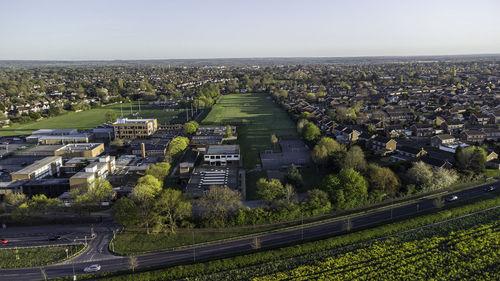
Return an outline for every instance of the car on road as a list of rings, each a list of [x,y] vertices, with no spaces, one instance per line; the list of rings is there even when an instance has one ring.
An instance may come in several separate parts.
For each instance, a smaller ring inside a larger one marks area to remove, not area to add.
[[[82,271],[86,272],[96,272],[100,270],[101,268],[102,267],[98,264],[95,264],[91,265],[87,267]]]
[[[485,188],[485,191],[490,192],[492,192],[496,190],[497,189],[493,186],[489,186]]]
[[[0,238],[0,244],[7,244],[8,242],[8,240],[3,238]]]
[[[446,201],[450,202],[458,200],[458,196],[456,195],[450,195],[452,196],[448,196],[446,199]]]
[[[53,236],[48,237],[48,241],[56,241],[61,239],[61,236],[57,235]]]

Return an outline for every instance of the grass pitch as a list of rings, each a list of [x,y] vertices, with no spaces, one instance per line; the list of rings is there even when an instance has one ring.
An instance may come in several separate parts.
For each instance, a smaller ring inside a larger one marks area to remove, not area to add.
[[[259,153],[268,150],[276,150],[278,146],[274,147],[270,140],[272,134],[276,134],[277,138],[299,138],[295,123],[290,119],[285,111],[277,105],[273,101],[268,94],[262,94],[251,93],[247,94],[236,94],[224,95],[202,122],[202,124],[238,124],[238,137],[245,168],[253,168],[260,163]]]

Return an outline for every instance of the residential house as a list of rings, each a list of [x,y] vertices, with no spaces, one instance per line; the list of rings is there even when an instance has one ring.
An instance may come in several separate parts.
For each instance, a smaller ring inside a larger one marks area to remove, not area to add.
[[[484,132],[479,130],[465,130],[461,132],[460,137],[462,141],[473,142],[482,142],[484,141],[486,136]]]
[[[463,129],[464,127],[464,122],[463,122],[459,120],[449,120],[442,123],[441,122],[441,127],[445,132],[450,133],[454,133],[459,131]]]
[[[405,134],[405,129],[403,125],[397,124],[399,125],[390,125],[385,128],[386,137],[391,138],[396,138]]]
[[[488,140],[496,141],[500,140],[500,129],[498,128],[483,128],[482,132],[483,131],[485,135],[485,139]]]
[[[494,160],[494,159],[498,159],[498,154],[496,152],[492,151],[488,151],[487,153],[486,160],[488,162]]]
[[[396,150],[397,146],[397,142],[393,139],[391,139],[379,136],[376,136],[376,137],[370,140],[370,147],[376,151],[379,152],[383,153],[392,152]]]
[[[434,148],[439,148],[440,146],[444,146],[455,143],[456,142],[456,138],[449,134],[441,134],[439,135],[438,135],[431,137],[431,146],[436,147]]]
[[[487,168],[494,169],[500,169],[500,159],[494,159],[490,161],[487,161],[485,164]]]
[[[419,158],[424,156],[428,154],[427,153],[422,146],[420,149],[414,147],[406,146],[399,146],[397,149],[397,153],[400,155],[410,158]]]
[[[349,143],[357,141],[359,136],[361,133],[357,130],[349,128],[347,128],[339,132],[339,134],[337,135],[336,136],[337,141],[347,143]]]
[[[432,125],[430,124],[423,124],[419,123],[421,124],[415,124],[410,127],[410,129],[412,132],[413,136],[421,137],[424,136],[429,136],[433,135],[434,129]]]
[[[490,116],[487,115],[483,113],[474,113],[470,115],[470,120],[472,124],[479,125],[487,125],[490,120]]]
[[[500,123],[500,110],[494,110],[494,111],[490,113],[489,118],[490,116],[489,123],[492,124],[496,124]]]

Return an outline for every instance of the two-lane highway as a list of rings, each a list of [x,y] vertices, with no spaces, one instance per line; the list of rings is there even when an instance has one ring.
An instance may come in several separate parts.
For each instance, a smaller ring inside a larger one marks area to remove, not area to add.
[[[230,254],[243,253],[252,249],[253,237],[211,244],[193,248],[187,248],[176,250],[159,252],[137,256],[140,267],[154,266],[181,262],[203,258],[215,257]],[[330,235],[345,230],[347,226],[347,220],[336,220],[298,228],[259,235],[259,240],[262,247],[276,246],[300,241],[304,239],[311,239]],[[45,271],[49,278],[53,278],[73,275],[73,268],[77,275],[83,274],[83,268],[91,264],[98,263],[102,266],[101,272],[107,272],[128,269],[128,259],[124,257],[115,257],[108,255],[106,250],[101,259],[86,260],[83,255],[69,262],[45,267]],[[356,228],[376,224],[400,217],[406,216],[434,208],[434,199],[423,199],[417,202],[353,217],[349,221],[349,227]],[[0,270],[0,280],[38,280],[43,278],[39,268]],[[500,183],[496,182],[449,194],[458,196],[458,202],[491,193],[486,190],[486,186],[493,186],[500,189]],[[103,241],[110,241],[105,237],[92,245],[103,251]]]

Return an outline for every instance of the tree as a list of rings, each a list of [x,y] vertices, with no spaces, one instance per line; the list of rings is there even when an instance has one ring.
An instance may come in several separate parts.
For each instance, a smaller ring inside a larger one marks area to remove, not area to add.
[[[293,201],[296,194],[294,186],[290,184],[285,184],[284,189],[284,197],[286,201],[291,202]]]
[[[161,163],[156,163],[150,166],[146,169],[145,175],[150,175],[154,177],[162,183],[163,183],[165,179],[168,175],[171,167],[169,163],[165,162],[159,162]]]
[[[260,178],[257,182],[256,187],[257,191],[256,191],[258,198],[267,202],[270,203],[276,200],[284,199],[285,195],[285,191],[283,185],[278,179],[274,179],[268,180],[264,178]]]
[[[146,226],[146,230],[149,235],[149,226],[157,221],[156,215],[153,211],[153,207],[154,199],[158,194],[161,190],[161,183],[154,177],[150,175],[145,175],[139,179],[137,184],[132,191],[131,195],[133,200],[138,204],[139,217],[139,221],[141,224]]]
[[[396,175],[394,174],[392,170],[386,167],[380,167],[374,164],[370,164],[368,168],[367,177],[372,191],[379,191],[386,195],[390,196],[394,196],[397,192],[400,186],[400,182]]]
[[[131,200],[127,198],[123,197],[116,201],[111,209],[113,218],[116,222],[126,227],[134,225],[137,223],[137,207],[135,203]]]
[[[92,183],[75,188],[70,191],[71,195],[74,199],[76,204],[81,206],[98,205],[102,202],[108,199],[112,191],[112,187],[109,181],[96,178]]]
[[[239,192],[231,190],[228,186],[211,186],[208,192],[201,197],[199,201],[199,205],[207,211],[202,212],[202,217],[204,217],[210,226],[222,226],[229,213],[234,212],[242,206],[241,196],[240,196]]]
[[[120,147],[124,146],[124,144],[125,144],[123,139],[117,138],[112,141],[110,143],[111,146]]]
[[[251,243],[252,249],[260,249],[261,247],[261,245],[259,237],[254,237],[253,241],[252,239],[252,245]]]
[[[301,188],[303,184],[303,180],[302,176],[299,171],[293,163],[288,169],[286,174],[284,178],[284,183],[286,184],[290,184],[296,188],[299,189]]]
[[[330,156],[326,147],[318,145],[316,145],[313,149],[311,153],[312,160],[318,165],[325,165],[327,164],[329,159],[330,159]]]
[[[139,179],[137,184],[134,188],[131,193],[133,200],[139,204],[143,204],[147,202],[151,202],[154,198],[161,190],[161,184],[158,179],[151,175],[145,175]]]
[[[274,148],[276,148],[276,145],[279,141],[275,134],[272,134],[270,138],[271,143],[272,143]]]
[[[139,265],[138,260],[136,256],[129,256],[128,263],[129,261],[129,269],[131,269],[134,273],[135,269],[135,268],[139,267],[137,266]]]
[[[311,152],[311,156],[316,164],[323,164],[321,165],[327,164],[329,160],[333,157],[336,152],[341,152],[345,151],[345,147],[334,140],[330,138],[326,137],[322,137],[315,146]]]
[[[44,194],[40,194],[36,195],[33,195],[30,200],[27,201],[28,209],[30,213],[45,214],[51,209],[58,207],[61,202],[59,199],[55,198],[49,198]],[[19,206],[22,206],[26,203],[24,203]]]
[[[484,172],[485,168],[486,156],[486,152],[483,148],[475,146],[470,146],[464,149],[460,147],[458,147],[455,153],[456,166],[461,170],[470,170],[477,174]]]
[[[4,195],[4,201],[7,205],[7,206],[15,208],[24,203],[28,200],[27,196],[23,193],[22,192],[19,192],[15,193],[9,193]]]
[[[339,174],[335,175],[329,175],[322,181],[322,189],[328,193],[333,205],[336,209],[346,209],[355,207],[367,200],[368,194],[367,190],[369,186],[363,176],[353,169],[349,169],[345,170],[341,170]]]
[[[435,190],[448,187],[454,183],[458,180],[458,176],[456,172],[455,171],[450,169],[441,168],[434,172],[433,181],[433,182],[431,186],[431,190]]]
[[[354,146],[349,149],[345,155],[345,157],[341,163],[340,162],[340,167],[343,169],[353,169],[357,171],[364,171],[366,168],[366,162],[363,150],[358,146]]]
[[[230,125],[226,125],[226,131],[224,137],[227,138],[231,138],[233,136],[232,133],[232,129]]]
[[[301,119],[310,120],[312,118],[312,114],[308,112],[302,112],[299,117]]]
[[[300,119],[297,123],[297,129],[298,133],[302,134],[303,127],[308,123],[309,123],[309,121],[305,119]]]
[[[467,169],[468,161],[468,159],[466,159],[466,155],[464,150],[460,145],[456,148],[454,156],[455,162],[456,167],[460,170],[464,170]]]
[[[112,110],[107,110],[105,114],[105,118],[107,122],[115,122],[117,118],[117,114],[116,111]]]
[[[187,217],[191,215],[191,202],[186,201],[181,191],[170,189],[166,189],[162,191],[154,205],[155,212],[157,216],[160,227],[164,225],[168,227],[172,233],[174,233],[178,223]]]
[[[470,160],[470,163],[469,168],[477,174],[479,174],[485,171],[486,153],[487,152],[483,149],[478,147],[476,147],[472,153]]]
[[[188,122],[184,124],[184,133],[188,134],[189,135],[193,135],[197,130],[199,126],[199,125],[195,120]]]
[[[414,163],[412,167],[407,171],[407,176],[409,180],[417,185],[422,188],[425,188],[430,187],[431,184],[433,179],[433,173],[432,168],[431,168],[427,165],[421,161],[419,161]]]
[[[433,205],[437,208],[441,208],[443,207],[445,203],[443,198],[441,196],[436,198],[433,201]]]
[[[316,215],[318,214],[325,213],[331,210],[331,204],[327,193],[321,190],[317,189],[313,189],[308,191],[305,199],[302,203],[302,208],[307,212],[312,215]]]
[[[312,123],[308,123],[303,126],[302,133],[303,137],[308,141],[313,141],[318,138],[321,134],[321,133],[318,127]]]
[[[179,154],[185,150],[189,144],[189,139],[185,137],[178,136],[178,137],[173,138],[168,147],[168,151],[171,155],[175,156]]]
[[[334,114],[333,115],[333,119],[334,119],[341,123],[348,123],[355,119],[356,119],[356,113],[354,109],[355,108],[348,108],[344,106],[338,106],[335,110]]]

